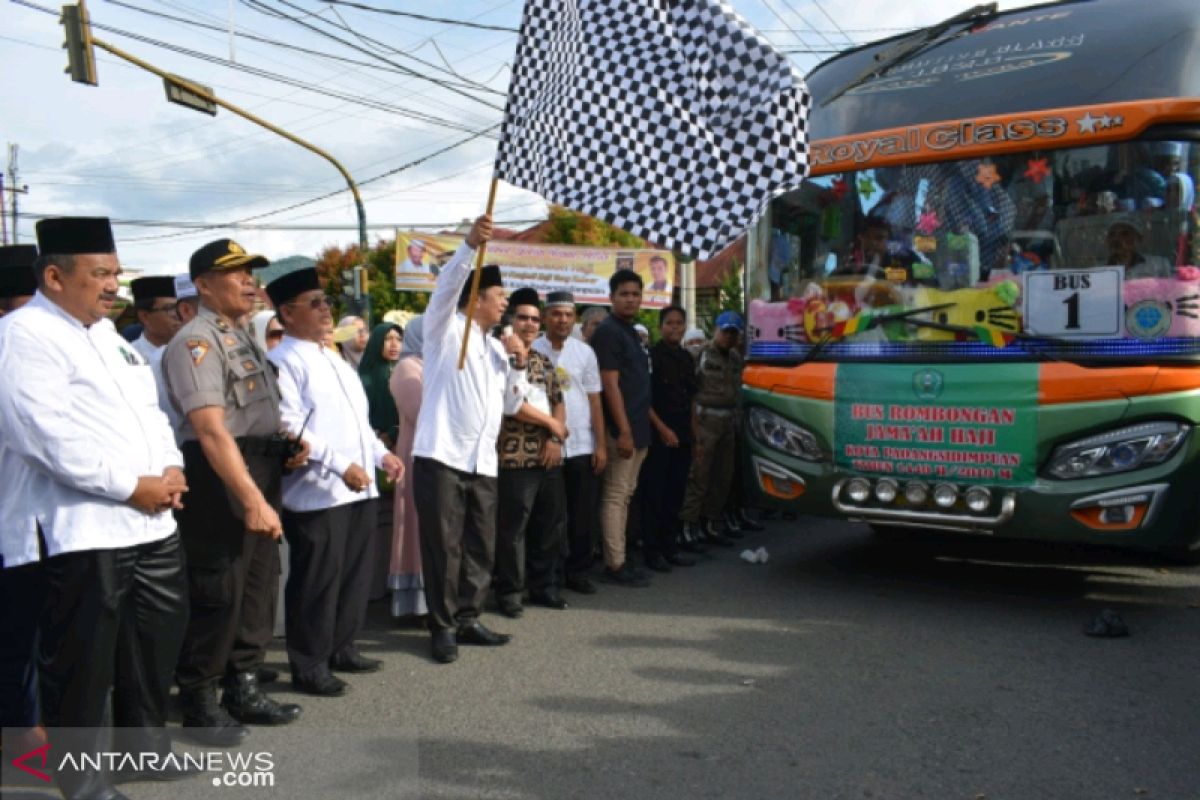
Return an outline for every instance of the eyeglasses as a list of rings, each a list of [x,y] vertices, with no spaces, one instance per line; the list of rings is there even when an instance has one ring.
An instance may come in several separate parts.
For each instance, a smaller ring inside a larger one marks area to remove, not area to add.
[[[334,298],[327,296],[318,296],[303,304],[314,310],[324,307],[331,308],[334,306]],[[290,301],[287,305],[296,305],[301,304],[297,301]]]
[[[515,314],[514,319],[519,322],[540,323],[541,320],[540,316],[523,314]]]

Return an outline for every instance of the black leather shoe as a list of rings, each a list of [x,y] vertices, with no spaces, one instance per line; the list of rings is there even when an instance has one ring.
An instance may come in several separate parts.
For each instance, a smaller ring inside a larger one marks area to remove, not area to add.
[[[559,610],[565,610],[569,607],[567,602],[559,595],[557,591],[549,591],[545,592],[530,593],[530,603],[547,608]]]
[[[660,555],[656,555],[646,561],[647,568],[654,571],[662,573],[668,573],[672,571],[672,566],[667,559]]]
[[[356,652],[346,654],[336,655],[330,659],[330,669],[341,672],[352,673],[371,673],[379,671],[383,665],[382,660],[367,658]]]
[[[695,566],[697,563],[695,559],[677,554],[673,554],[665,559],[671,565],[675,567],[688,567]]]
[[[457,630],[457,639],[460,644],[484,646],[498,646],[506,644],[512,639],[511,635],[492,631],[477,620],[460,625]]]
[[[345,694],[349,688],[349,684],[327,672],[303,678],[293,674],[292,681],[293,687],[299,691],[311,695],[327,697],[339,697]]]
[[[273,683],[279,679],[280,673],[278,670],[266,667],[260,667],[256,672],[256,677],[260,686]]]
[[[193,740],[206,746],[222,748],[239,746],[249,733],[248,729],[237,722],[218,702],[215,685],[201,689],[180,692],[180,704],[182,711],[183,733]]]
[[[588,578],[581,576],[576,577],[570,577],[565,580],[564,587],[577,593],[590,595],[597,593],[597,588]]]
[[[497,601],[498,610],[505,616],[511,619],[517,619],[523,616],[523,608],[520,600],[510,599],[501,599]]]
[[[677,544],[679,550],[685,552],[697,555],[701,555],[707,553],[708,549],[701,543],[693,541],[679,541]]]
[[[260,691],[255,673],[245,672],[236,674],[232,687],[226,690],[222,699],[222,704],[233,718],[244,724],[281,725],[293,722],[301,715],[301,706],[294,704],[279,704]]]
[[[432,658],[439,663],[447,664],[455,661],[458,657],[458,649],[455,631],[451,629],[432,630],[431,637]]]
[[[643,576],[639,575],[631,570],[628,563],[616,570],[606,568],[602,574],[602,580],[621,586],[633,588],[643,588],[649,586],[649,581]]]

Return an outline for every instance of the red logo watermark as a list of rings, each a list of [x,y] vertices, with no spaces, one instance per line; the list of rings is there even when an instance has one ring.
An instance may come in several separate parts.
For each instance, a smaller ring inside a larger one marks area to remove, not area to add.
[[[40,765],[43,769],[47,768],[48,755],[51,745],[49,742],[20,756],[13,760],[12,764],[17,768],[45,782],[52,782],[50,775],[40,770],[26,764],[25,762],[35,758],[40,760]]]

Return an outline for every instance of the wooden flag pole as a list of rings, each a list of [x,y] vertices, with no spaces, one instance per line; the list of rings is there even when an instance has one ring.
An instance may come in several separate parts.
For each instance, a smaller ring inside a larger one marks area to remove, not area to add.
[[[476,263],[472,278],[471,289],[467,306],[467,318],[458,361],[458,370],[463,369],[470,335],[472,327],[472,316],[478,297],[483,264],[485,257],[487,245],[485,240],[478,250]],[[485,214],[491,215],[493,210],[499,178],[493,177],[490,188]]]

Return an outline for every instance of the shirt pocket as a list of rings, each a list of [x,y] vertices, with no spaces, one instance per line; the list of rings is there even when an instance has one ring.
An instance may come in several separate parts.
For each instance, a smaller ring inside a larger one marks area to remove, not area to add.
[[[233,390],[238,407],[244,408],[261,401],[266,400],[270,397],[267,380],[262,366],[247,355],[230,355],[229,367],[233,383]]]

